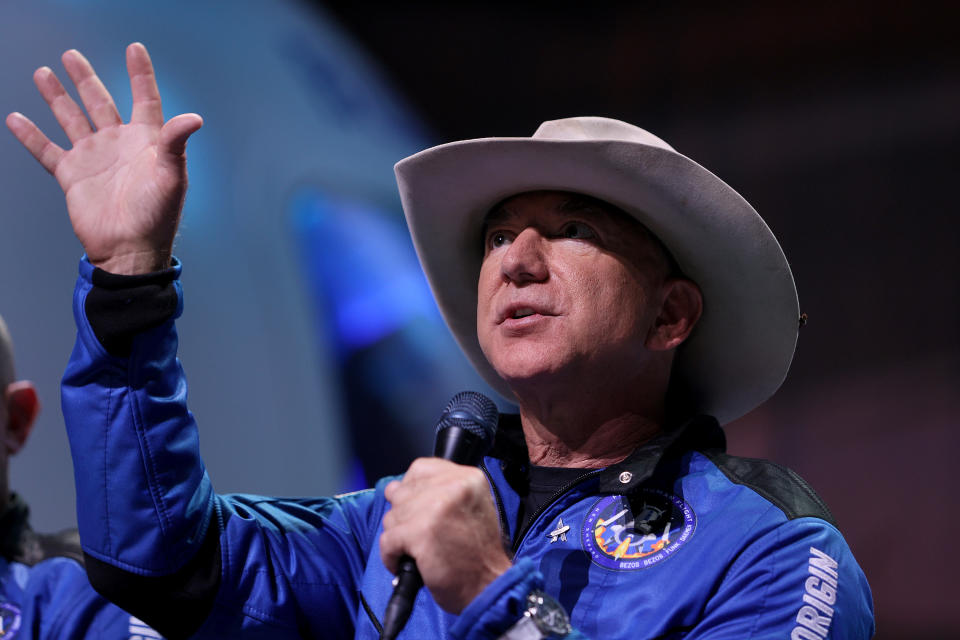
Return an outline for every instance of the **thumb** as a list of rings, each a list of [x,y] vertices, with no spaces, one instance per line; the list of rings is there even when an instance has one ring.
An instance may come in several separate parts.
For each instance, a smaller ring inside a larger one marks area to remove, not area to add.
[[[163,125],[159,133],[158,145],[161,155],[182,156],[185,150],[187,138],[202,127],[203,123],[202,117],[194,113],[186,113],[172,118]]]

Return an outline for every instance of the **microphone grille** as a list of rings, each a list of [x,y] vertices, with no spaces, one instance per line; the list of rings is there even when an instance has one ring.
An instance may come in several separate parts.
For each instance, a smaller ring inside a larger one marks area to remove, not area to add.
[[[486,396],[480,393],[472,391],[464,391],[455,395],[448,404],[437,425],[437,433],[452,426],[457,426],[471,432],[488,443],[492,444],[498,420],[499,412],[494,402]]]

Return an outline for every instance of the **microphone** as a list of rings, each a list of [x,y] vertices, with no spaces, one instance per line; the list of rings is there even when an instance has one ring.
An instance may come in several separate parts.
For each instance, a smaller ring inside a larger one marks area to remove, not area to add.
[[[477,465],[492,444],[499,415],[494,402],[482,394],[470,391],[462,391],[451,399],[437,423],[434,456],[465,465]],[[410,616],[417,593],[424,584],[412,558],[405,556],[400,561],[400,566],[394,584],[394,588],[385,612],[380,640],[394,640],[403,628]]]

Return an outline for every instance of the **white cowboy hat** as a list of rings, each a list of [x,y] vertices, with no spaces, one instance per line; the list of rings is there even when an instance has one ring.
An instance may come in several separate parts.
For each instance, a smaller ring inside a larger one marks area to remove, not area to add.
[[[430,148],[400,161],[395,167],[401,199],[415,248],[440,310],[462,349],[483,378],[508,400],[515,397],[483,355],[476,334],[477,283],[482,257],[481,223],[491,207],[509,196],[528,191],[556,190],[580,193],[604,200],[633,216],[662,241],[685,274],[699,285],[704,297],[704,312],[692,335],[677,351],[671,385],[682,384],[691,411],[713,415],[723,424],[740,417],[770,397],[783,382],[793,357],[799,326],[798,300],[793,277],[781,247],[764,221],[738,193],[699,164],[680,154],[661,139],[638,127],[608,118],[582,117],[544,122],[531,138],[487,138],[454,142]]]

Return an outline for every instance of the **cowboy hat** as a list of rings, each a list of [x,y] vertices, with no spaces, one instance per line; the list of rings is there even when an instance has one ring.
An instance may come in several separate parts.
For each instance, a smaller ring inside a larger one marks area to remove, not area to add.
[[[783,251],[765,222],[741,196],[712,173],[645,130],[617,120],[597,117],[579,117],[544,122],[530,138],[487,138],[454,142],[433,147],[401,160],[395,167],[401,200],[416,251],[442,315],[465,354],[487,382],[508,400],[515,400],[511,390],[484,357],[476,333],[477,283],[483,254],[481,232],[485,214],[503,199],[524,192],[546,190],[575,192],[602,199],[634,217],[662,241],[685,274],[701,287],[705,308],[696,329],[676,352],[671,385],[681,385],[689,411],[714,415],[723,424],[740,417],[770,397],[783,382],[792,360],[799,326],[799,310],[795,284]]]

